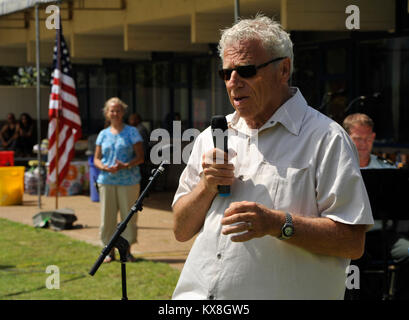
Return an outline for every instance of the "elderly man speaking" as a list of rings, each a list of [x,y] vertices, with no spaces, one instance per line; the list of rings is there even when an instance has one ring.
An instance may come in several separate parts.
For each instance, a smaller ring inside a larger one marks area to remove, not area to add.
[[[360,172],[357,152],[347,133],[339,125],[307,105],[300,91],[288,85],[293,67],[293,52],[291,39],[278,23],[262,15],[258,15],[253,19],[244,19],[222,33],[219,49],[224,68],[219,72],[225,83],[228,95],[235,112],[226,116],[230,133],[227,141],[235,153],[234,158],[213,147],[212,133],[209,127],[196,138],[187,166],[181,176],[172,206],[174,214],[174,233],[177,240],[186,241],[197,235],[174,292],[173,299],[343,299],[345,290],[346,269],[352,259],[358,259],[363,253],[366,232],[373,223],[369,201]],[[218,196],[217,185],[230,185],[231,195],[227,197]],[[220,155],[229,162],[219,162]]]

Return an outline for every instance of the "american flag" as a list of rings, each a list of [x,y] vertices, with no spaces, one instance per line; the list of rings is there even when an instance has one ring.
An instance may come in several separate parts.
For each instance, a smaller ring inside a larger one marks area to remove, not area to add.
[[[56,42],[54,47],[53,66],[52,85],[49,104],[49,125],[48,130],[49,148],[48,155],[49,169],[48,178],[49,182],[61,184],[68,171],[70,163],[75,154],[74,144],[81,136],[81,121],[79,113],[78,101],[75,88],[75,83],[72,77],[72,67],[70,62],[69,51],[62,34],[62,29],[60,24],[60,30],[57,30]],[[56,164],[57,152],[57,120],[58,122],[58,182],[57,179],[57,168]],[[57,60],[60,56],[60,61]]]

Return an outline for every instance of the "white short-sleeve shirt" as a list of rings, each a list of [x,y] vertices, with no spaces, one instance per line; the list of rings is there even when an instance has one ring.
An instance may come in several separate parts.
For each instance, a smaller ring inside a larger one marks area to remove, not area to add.
[[[221,219],[232,201],[255,201],[273,209],[287,211],[293,214],[308,217],[325,217],[342,223],[372,225],[373,219],[368,198],[360,170],[357,152],[347,133],[336,123],[309,106],[298,89],[292,88],[293,96],[279,108],[269,120],[259,130],[250,130],[244,121],[235,112],[227,117],[229,128],[228,146],[238,154],[230,160],[235,166],[235,181],[231,188],[231,197],[216,196],[207,213],[205,221],[192,247],[174,292],[173,299],[343,299],[345,290],[346,269],[351,260],[342,258],[315,254],[270,236],[266,236],[239,243],[230,241],[231,235],[221,235]],[[189,161],[181,176],[173,203],[193,190],[200,180],[202,154],[214,147],[211,132],[208,127],[195,141]]]

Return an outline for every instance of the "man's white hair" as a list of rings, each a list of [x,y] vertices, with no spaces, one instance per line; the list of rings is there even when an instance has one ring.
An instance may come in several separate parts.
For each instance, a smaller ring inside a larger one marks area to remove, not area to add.
[[[245,19],[241,20],[228,29],[221,30],[221,38],[218,46],[219,54],[223,62],[224,54],[224,50],[230,46],[242,41],[258,39],[260,40],[264,49],[271,54],[272,58],[285,57],[289,57],[291,62],[291,67],[290,71],[292,74],[293,68],[293,44],[288,33],[286,32],[278,22],[261,14],[257,14],[253,19]]]

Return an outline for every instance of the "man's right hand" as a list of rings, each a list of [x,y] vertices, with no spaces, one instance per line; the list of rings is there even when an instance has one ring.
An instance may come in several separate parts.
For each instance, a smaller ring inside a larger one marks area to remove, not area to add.
[[[220,185],[232,185],[234,181],[234,165],[228,162],[229,155],[221,150],[216,148],[214,148],[203,154],[202,159],[202,165],[203,171],[201,177],[207,190],[213,193],[218,193],[217,186]]]
[[[207,211],[209,210],[211,204],[218,192],[217,185],[232,185],[234,181],[234,165],[228,162],[228,154],[219,149],[212,149],[203,154],[202,159],[202,163],[203,171],[199,182],[190,193],[181,197],[173,206],[174,220],[174,230],[175,238],[179,241],[189,241],[194,235],[198,233],[203,226]],[[229,154],[233,153],[229,149]]]

